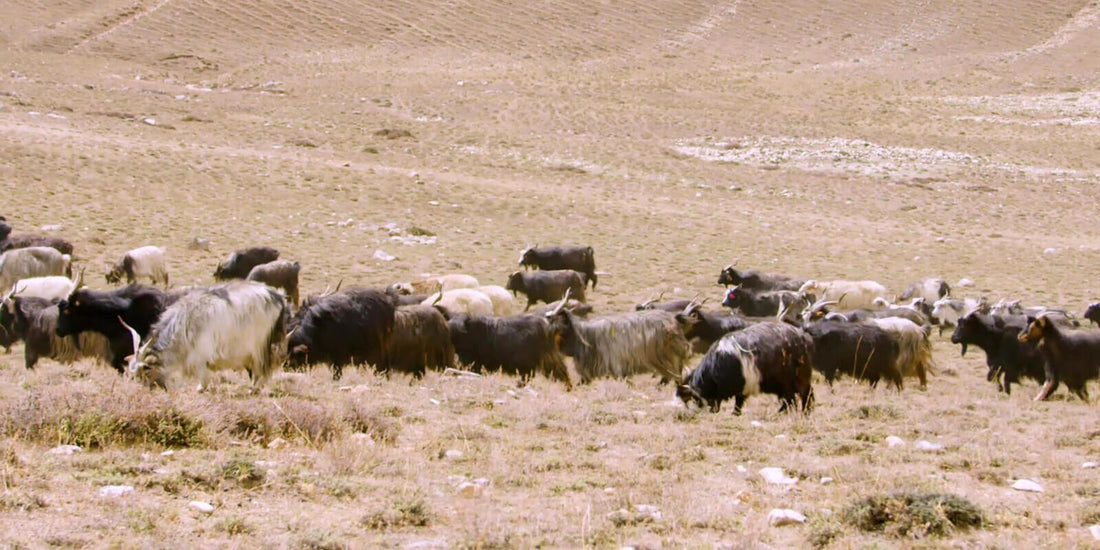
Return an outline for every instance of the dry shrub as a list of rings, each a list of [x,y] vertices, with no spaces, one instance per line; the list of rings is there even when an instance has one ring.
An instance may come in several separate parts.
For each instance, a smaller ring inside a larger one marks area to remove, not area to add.
[[[265,481],[265,475],[263,471],[259,469],[257,465],[251,461],[242,459],[231,459],[222,465],[220,469],[220,477],[225,480],[233,482],[246,489],[251,489],[259,486]]]
[[[845,521],[864,531],[886,533],[893,536],[919,538],[929,535],[945,536],[954,533],[956,529],[964,529],[983,526],[984,517],[979,507],[966,499],[950,494],[912,492],[870,496],[859,500],[848,507],[844,512]]]
[[[344,407],[344,421],[352,432],[367,434],[373,440],[386,443],[394,443],[400,430],[400,425],[391,418],[400,417],[403,413],[400,408],[391,407],[380,410],[370,408],[358,400],[353,401],[347,400]]]
[[[409,498],[401,498],[382,509],[371,513],[363,517],[360,521],[365,528],[373,530],[382,530],[405,527],[425,527],[431,524],[431,513],[426,502],[419,495]]]
[[[105,447],[111,445],[153,444],[169,447],[193,447],[201,445],[205,438],[202,419],[165,393],[152,392],[135,384],[123,383],[111,390],[100,386],[48,386],[34,389],[21,399],[6,401],[0,404],[0,435],[49,444],[72,444],[87,448]]]

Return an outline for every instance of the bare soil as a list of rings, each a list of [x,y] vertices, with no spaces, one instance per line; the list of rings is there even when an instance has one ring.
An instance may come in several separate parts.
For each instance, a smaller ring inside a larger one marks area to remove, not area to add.
[[[924,276],[974,280],[959,296],[1007,297],[1079,311],[1100,293],[1088,267],[1098,265],[1100,8],[1088,1],[1001,0],[986,3],[778,2],[416,2],[140,0],[15,0],[0,4],[0,212],[20,231],[49,230],[72,240],[94,286],[103,286],[102,264],[139,245],[167,246],[175,284],[208,284],[216,262],[239,246],[269,243],[303,264],[303,288],[313,293],[337,282],[382,285],[431,273],[463,272],[502,285],[525,244],[578,243],[593,245],[602,277],[591,299],[600,312],[620,311],[658,292],[721,296],[714,279],[726,263],[808,277],[875,279],[895,291]],[[1099,457],[1096,406],[1058,395],[1048,403],[1032,403],[1033,382],[1007,397],[985,381],[981,352],[962,357],[944,336],[934,344],[940,370],[927,391],[871,391],[850,381],[817,386],[817,407],[810,416],[779,416],[772,398],[752,398],[743,417],[687,413],[654,378],[599,382],[570,391],[544,378],[523,389],[503,375],[468,380],[434,373],[420,381],[352,371],[335,383],[326,368],[282,375],[260,396],[249,396],[244,378],[230,375],[211,393],[154,394],[92,363],[22,370],[21,347],[0,359],[0,545],[124,547],[500,547],[778,547],[835,546],[1077,547],[1094,544],[1087,527],[1100,521],[1098,471],[1080,466]],[[873,494],[914,491],[955,494],[977,504],[985,514],[983,526],[942,535],[862,531],[842,518],[845,508]],[[766,517],[773,507],[806,513],[807,524],[769,528]],[[780,465],[799,482],[781,489],[763,483],[758,469]],[[1045,493],[1022,493],[1009,488],[1020,477],[1039,481]],[[98,496],[104,485],[132,485],[135,492],[116,498]],[[46,454],[60,442],[86,447],[74,456]],[[941,452],[915,450],[920,439],[945,444]],[[211,240],[209,252],[186,248],[195,236]],[[215,504],[209,515],[187,506],[194,499]],[[910,444],[888,449],[890,434]]]

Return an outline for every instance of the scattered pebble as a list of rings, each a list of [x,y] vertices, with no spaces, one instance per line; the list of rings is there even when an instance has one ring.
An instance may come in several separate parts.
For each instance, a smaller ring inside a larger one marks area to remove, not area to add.
[[[616,489],[612,487],[607,487],[604,489],[604,493],[609,495],[614,494],[616,493]]]
[[[484,486],[470,482],[463,482],[458,486],[457,491],[460,496],[468,498],[472,498],[480,496],[484,491]]]
[[[833,478],[829,477],[822,477],[820,481],[821,484],[824,485],[831,484],[834,480]]]
[[[58,224],[48,224],[40,226],[40,230],[48,232],[60,231],[62,229],[62,225]]]
[[[906,444],[904,440],[899,437],[895,436],[888,436],[885,441],[889,447],[896,447],[903,446]]]
[[[1089,531],[1096,540],[1100,540],[1100,525],[1093,525],[1089,527]]]
[[[373,258],[382,261],[386,262],[393,261],[397,259],[396,257],[385,252],[381,250],[376,250],[373,255]]]
[[[1020,479],[1013,483],[1012,488],[1016,490],[1030,492],[1045,492],[1042,486],[1036,482],[1028,479]]]
[[[930,442],[925,440],[921,440],[916,442],[914,446],[917,450],[928,451],[940,451],[945,448],[943,444]]]
[[[153,125],[154,127],[157,123],[155,119],[150,117],[142,118],[142,122],[148,125]]]
[[[214,510],[214,506],[209,503],[201,501],[192,501],[187,505],[191,508],[203,513],[212,513]]]
[[[429,402],[437,406],[441,404],[441,401],[438,400],[430,397]]]
[[[956,284],[956,286],[961,287],[969,287],[975,285],[974,281],[968,278],[961,278]]]
[[[71,455],[79,452],[83,452],[82,448],[78,446],[72,445],[60,445],[49,450],[48,453],[54,455]]]
[[[787,438],[787,435],[785,434],[780,434],[773,437],[776,439],[782,440]]]
[[[435,540],[428,540],[416,541],[409,543],[404,546],[405,549],[413,550],[430,549],[443,549],[451,547],[445,540],[437,539]]]
[[[1095,462],[1085,462],[1081,465],[1083,469],[1092,469],[1097,468],[1098,464]]]
[[[751,421],[750,424],[753,427],[762,427],[763,425],[761,422],[757,421],[753,420],[755,421]]]
[[[768,515],[768,521],[771,526],[782,526],[792,524],[798,524],[806,522],[806,518],[803,514],[791,509],[772,509]]]
[[[134,487],[126,485],[110,485],[99,488],[99,496],[104,497],[119,497],[134,492]]]
[[[1045,254],[1054,254],[1058,252],[1059,251],[1055,248],[1047,248],[1042,252]]]
[[[175,454],[175,450],[167,450],[159,454],[164,457],[169,457]]]
[[[748,470],[742,465],[738,465],[737,464],[736,469],[738,472],[743,474],[748,472]]]
[[[795,483],[799,480],[796,478],[787,477],[784,473],[782,468],[776,467],[766,467],[759,470],[759,474],[764,478],[767,483],[779,485],[790,485]]]
[[[464,455],[461,451],[453,449],[445,451],[445,458],[450,459],[455,459],[460,458]]]

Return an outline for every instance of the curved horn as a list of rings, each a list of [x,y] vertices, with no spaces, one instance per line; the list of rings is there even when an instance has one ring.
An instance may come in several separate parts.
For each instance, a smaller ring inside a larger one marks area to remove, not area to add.
[[[0,300],[0,304],[8,302],[16,292],[17,284],[12,286],[11,290]]]
[[[119,321],[131,334],[133,346],[133,351],[128,368],[128,371],[133,375],[137,369],[138,358],[140,351],[140,337],[136,330],[126,323],[121,316],[117,316]]]
[[[431,305],[434,307],[435,305],[439,304],[443,296],[444,291],[441,286],[440,291]]]
[[[338,282],[338,283],[333,293],[335,293],[339,292],[340,288],[341,288],[343,279],[341,278]]]
[[[74,281],[73,289],[75,290],[80,288],[83,284],[84,280],[84,276],[86,268],[81,268],[81,269],[75,282]]]
[[[563,296],[560,301],[559,305],[545,316],[549,317],[553,317],[560,313],[563,308],[568,301],[570,297],[571,292],[571,288],[568,288]]]

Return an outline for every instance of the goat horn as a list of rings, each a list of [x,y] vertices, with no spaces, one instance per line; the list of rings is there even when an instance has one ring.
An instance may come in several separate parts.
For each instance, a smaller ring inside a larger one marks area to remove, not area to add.
[[[441,286],[441,288],[438,294],[435,299],[432,303],[432,306],[439,304],[442,299],[444,291]]]
[[[566,291],[559,304],[554,310],[547,314],[547,317],[553,317],[560,313],[563,308],[568,301],[571,293],[571,288],[567,288]]]
[[[140,337],[136,330],[126,323],[121,316],[117,316],[119,321],[131,334],[133,346],[133,353],[128,370],[132,374],[136,371],[136,367],[140,350]]]
[[[79,288],[83,285],[84,277],[85,272],[86,268],[82,268],[79,273],[76,281],[73,286],[74,290]]]

